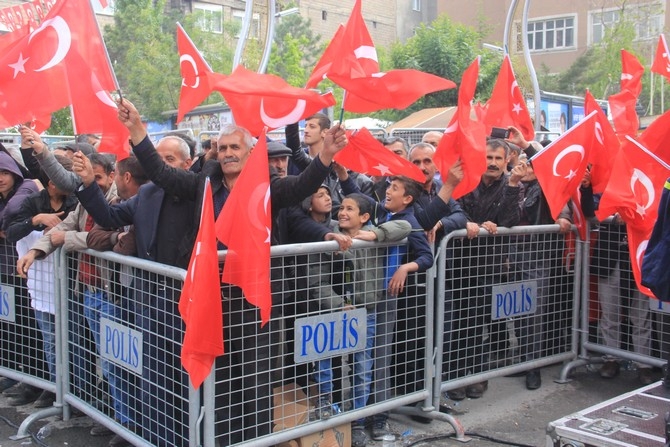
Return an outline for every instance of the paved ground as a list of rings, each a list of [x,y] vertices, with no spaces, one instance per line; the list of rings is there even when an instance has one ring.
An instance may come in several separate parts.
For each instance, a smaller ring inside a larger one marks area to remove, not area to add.
[[[468,399],[457,404],[445,401],[463,414],[457,417],[473,440],[465,445],[469,447],[486,447],[504,445],[545,446],[545,431],[548,423],[579,410],[640,387],[635,372],[623,370],[618,378],[606,381],[600,378],[595,368],[584,367],[574,370],[571,381],[566,384],[558,384],[552,381],[560,375],[560,364],[542,369],[543,386],[535,391],[526,391],[524,377],[499,378],[490,381],[489,389],[483,398],[474,400]],[[111,437],[95,438],[88,434],[94,421],[84,416],[65,422],[54,417],[35,423],[30,430],[36,435],[44,425],[49,424],[51,433],[43,439],[10,440],[9,437],[15,434],[19,425],[34,409],[30,405],[16,408],[8,405],[5,398],[0,396],[0,447],[15,447],[29,445],[49,446],[88,447],[106,446]],[[449,424],[435,421],[428,425],[418,423],[403,415],[393,414],[390,421],[391,429],[398,434],[409,431],[413,434],[406,439],[418,446],[450,447],[464,445],[452,438],[454,431]],[[655,377],[660,379],[661,374],[658,370]],[[381,441],[369,445],[381,446]]]

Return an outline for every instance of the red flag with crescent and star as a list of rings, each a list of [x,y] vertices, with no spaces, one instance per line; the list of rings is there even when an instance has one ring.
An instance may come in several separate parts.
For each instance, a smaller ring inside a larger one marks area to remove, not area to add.
[[[118,108],[116,103],[108,92],[103,89],[95,74],[83,62],[79,64],[74,64],[70,70],[71,75],[77,72],[79,81],[77,89],[72,91],[71,115],[74,129],[76,134],[88,133],[93,134],[101,134],[100,142],[97,148],[97,152],[115,154],[117,161],[125,159],[130,155],[129,130],[118,120]],[[81,56],[72,55],[73,59]]]
[[[631,267],[638,289],[644,294],[653,298],[657,298],[652,291],[641,283],[641,269],[643,257],[647,247],[653,229],[642,228],[638,228],[633,225],[627,225],[626,229],[627,233],[629,253],[631,263]]]
[[[605,191],[601,197],[596,215],[600,221],[617,212],[626,225],[631,265],[637,285],[641,292],[654,298],[653,292],[641,284],[641,261],[658,215],[658,209],[665,181],[670,174],[670,166],[636,140],[627,136],[615,159],[614,166],[610,180]]]
[[[670,164],[670,144],[667,143],[670,141],[670,111],[668,111],[654,120],[639,136],[637,139],[644,147],[660,158],[666,163]]]
[[[269,321],[272,305],[270,283],[270,255],[272,216],[270,194],[269,171],[265,130],[262,130],[258,140],[247,160],[244,167],[226,201],[216,222],[216,234],[219,241],[226,245],[228,249],[223,268],[222,282],[238,285],[242,290],[247,301],[260,309],[262,325]]]
[[[311,90],[291,86],[278,76],[267,74],[254,73],[239,64],[230,76],[226,76],[216,73],[209,73],[211,86],[223,96],[230,107],[236,124],[247,129],[254,135],[259,135],[264,127],[274,129],[297,122],[304,118],[335,104],[335,99],[332,93],[320,94]]]
[[[85,61],[90,71],[94,73],[102,89],[109,91],[117,89],[116,83],[90,2],[86,0],[62,0],[55,4],[40,25],[28,35],[18,40],[0,56],[0,127],[7,127],[33,120],[65,107],[71,103],[71,90],[76,89],[81,80],[70,74],[72,65]],[[74,58],[75,53],[81,57]]]
[[[578,189],[588,165],[590,154],[595,146],[602,144],[596,137],[596,113],[592,112],[577,124],[569,129],[545,148],[532,157],[532,165],[536,176],[544,193],[553,218],[557,219],[560,212],[572,195]]]
[[[314,87],[326,77],[347,91],[342,106],[345,110],[357,113],[368,113],[389,108],[404,109],[426,94],[456,87],[455,83],[435,75],[412,69],[391,70],[387,72],[380,72],[376,49],[362,16],[361,1],[357,0],[346,24],[339,28],[314,69],[307,83],[307,87]]]
[[[572,213],[573,218],[573,222],[576,227],[578,231],[579,236],[581,240],[586,241],[587,239],[588,222],[582,211],[581,198],[581,191],[578,187],[578,189],[574,191],[569,202],[569,206]]]
[[[604,144],[595,146],[590,156],[591,170],[591,182],[594,193],[602,193],[606,186],[610,176],[614,162],[614,159],[620,146],[620,142],[601,106],[597,102],[588,89],[585,93],[584,104],[585,115],[589,115],[592,111],[596,111],[596,135],[603,140]]]
[[[620,82],[620,86],[621,90],[628,90],[632,92],[636,99],[638,98],[642,90],[642,79],[644,72],[644,67],[635,56],[622,48],[621,52],[622,64],[622,72]]]
[[[510,57],[506,53],[504,59],[490,98],[486,105],[486,109],[485,120],[487,133],[490,134],[491,128],[495,127],[506,128],[512,125],[519,130],[527,141],[532,141],[535,134],[533,124],[523,95],[517,83],[512,67]]]
[[[596,215],[600,221],[615,213],[620,215],[627,225],[632,225],[638,228],[652,228],[658,215],[658,207],[664,183],[670,173],[670,166],[633,138],[627,137],[615,159],[613,171],[605,191],[601,197]]]
[[[655,56],[651,67],[651,71],[665,77],[667,81],[670,80],[670,52],[668,49],[667,42],[664,35],[660,34]]]
[[[209,373],[216,357],[224,354],[222,304],[219,277],[219,268],[215,230],[213,199],[209,177],[205,183],[201,215],[199,228],[179,300],[179,311],[185,325],[185,331],[181,354],[182,365],[187,372],[194,387],[198,389]]]
[[[418,167],[406,159],[399,156],[385,147],[364,127],[356,131],[347,131],[348,142],[347,146],[335,155],[335,160],[348,169],[371,176],[387,176],[402,175],[413,179],[422,184],[426,181],[424,173]]]
[[[210,87],[208,73],[213,72],[181,25],[177,22],[177,44],[180,57],[180,70],[182,78],[179,102],[178,106],[177,123],[181,122],[185,114],[192,110],[199,105],[212,93],[213,89]]]
[[[482,174],[486,171],[486,137],[485,126],[478,111],[479,105],[472,105],[477,84],[479,69],[479,58],[476,58],[463,74],[458,94],[458,108],[438,145],[433,161],[445,182],[450,168],[459,158],[462,162],[463,178],[453,191],[452,198],[457,199],[474,190],[480,182]],[[472,119],[472,109],[476,119]]]

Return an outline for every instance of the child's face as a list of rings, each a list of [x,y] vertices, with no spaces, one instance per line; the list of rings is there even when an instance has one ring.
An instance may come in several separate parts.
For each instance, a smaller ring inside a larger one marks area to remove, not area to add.
[[[387,188],[386,193],[385,207],[389,212],[395,213],[404,210],[411,201],[411,197],[405,195],[405,188],[403,184],[397,180],[393,180]]]
[[[311,207],[313,212],[327,214],[331,213],[332,209],[332,200],[328,191],[326,188],[320,188],[317,192],[313,194],[311,202]]]
[[[362,228],[369,218],[369,215],[366,213],[362,215],[360,213],[360,209],[356,201],[346,197],[342,202],[338,214],[338,221],[340,229],[344,231],[354,231]]]

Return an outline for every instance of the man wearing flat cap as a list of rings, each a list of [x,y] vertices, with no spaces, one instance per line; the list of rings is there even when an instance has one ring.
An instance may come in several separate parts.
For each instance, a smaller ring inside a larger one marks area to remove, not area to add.
[[[289,157],[292,153],[291,149],[279,142],[275,141],[271,141],[267,143],[268,161],[269,165],[275,168],[280,178],[286,177],[288,174],[288,165]]]

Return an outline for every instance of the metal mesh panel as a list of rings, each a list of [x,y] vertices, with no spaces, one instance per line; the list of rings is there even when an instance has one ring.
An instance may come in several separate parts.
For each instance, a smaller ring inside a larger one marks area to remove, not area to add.
[[[70,254],[69,261],[68,292],[70,372],[70,393],[83,402],[87,413],[98,412],[109,417],[154,445],[189,445],[189,397],[188,378],[181,365],[180,351],[183,338],[183,324],[177,308],[182,281],[123,263],[105,260],[87,252]]]
[[[337,418],[347,421],[364,418],[360,411],[367,408],[369,415],[380,412],[373,409],[375,403],[387,402],[397,396],[406,397],[429,386],[424,376],[426,295],[425,277],[410,274],[406,288],[399,298],[388,297],[384,280],[387,251],[386,246],[360,242],[344,256],[334,244],[321,243],[282,247],[272,259],[273,314],[270,322],[261,328],[257,309],[248,304],[237,287],[227,286],[223,288],[225,355],[217,359],[215,378],[215,428],[216,444],[225,445],[249,441],[271,433],[273,419],[276,432],[300,425]]]
[[[45,361],[44,352],[41,333],[37,324],[34,310],[31,304],[25,280],[16,275],[16,265],[17,257],[15,244],[7,243],[3,237],[0,241],[0,338],[0,368],[19,373],[35,378],[49,380],[49,371]]]
[[[590,302],[589,324],[590,342],[599,347],[598,351],[605,355],[605,360],[628,359],[622,364],[624,368],[636,369],[641,366],[656,366],[659,362],[653,359],[666,357],[669,351],[667,337],[670,321],[667,310],[659,301],[651,299],[639,291],[633,276],[627,239],[626,226],[612,219],[608,219],[596,227],[591,234],[591,250],[588,273],[584,272],[589,284]]]
[[[571,347],[574,284],[573,275],[566,267],[566,247],[564,235],[526,227],[514,229],[522,234],[502,230],[498,236],[482,234],[471,240],[460,235],[450,238],[446,247],[445,298],[442,381],[447,382],[525,362],[527,370],[535,367],[538,360],[570,351]]]
[[[402,137],[407,141],[410,146],[417,143],[421,142],[423,136],[426,132],[433,131],[444,132],[445,128],[411,128],[407,129],[394,129],[389,133],[393,137]]]

